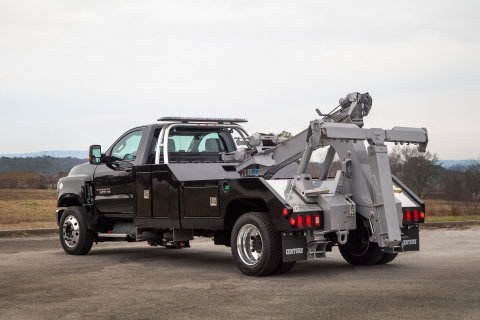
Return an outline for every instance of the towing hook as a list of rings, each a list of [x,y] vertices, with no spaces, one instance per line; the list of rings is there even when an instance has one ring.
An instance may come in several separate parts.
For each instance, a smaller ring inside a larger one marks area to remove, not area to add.
[[[347,239],[349,231],[348,230],[348,225],[346,225],[346,227],[347,229],[343,231],[340,230],[340,227],[338,223],[337,226],[338,230],[336,231],[337,239],[338,244],[343,245],[347,243]]]

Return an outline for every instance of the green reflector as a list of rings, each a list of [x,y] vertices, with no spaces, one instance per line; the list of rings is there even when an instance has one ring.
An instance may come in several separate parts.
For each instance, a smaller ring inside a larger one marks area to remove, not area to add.
[[[223,188],[225,192],[229,191],[229,186],[228,182],[225,181],[223,184]]]

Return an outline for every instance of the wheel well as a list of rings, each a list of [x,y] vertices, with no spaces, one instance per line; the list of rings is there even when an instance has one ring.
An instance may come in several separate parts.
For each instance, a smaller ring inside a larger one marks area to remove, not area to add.
[[[249,212],[269,212],[269,209],[266,203],[262,199],[252,198],[245,198],[241,199],[236,199],[230,202],[227,207],[225,216],[224,225],[224,229],[232,229],[237,219],[242,215]]]
[[[57,207],[65,207],[78,206],[82,206],[82,204],[78,199],[70,197],[67,197],[62,199],[58,202]],[[58,210],[57,213],[57,223],[58,225],[62,214],[64,210]]]
[[[58,205],[56,206],[61,207],[79,206],[82,206],[82,204],[78,199],[70,197],[68,197],[59,201]]]

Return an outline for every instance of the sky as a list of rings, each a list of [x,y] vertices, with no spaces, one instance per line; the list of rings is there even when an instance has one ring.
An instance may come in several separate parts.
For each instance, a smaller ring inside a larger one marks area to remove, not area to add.
[[[366,127],[390,129],[395,126],[426,127],[429,134],[428,150],[443,160],[480,159],[480,107],[476,104],[480,93],[480,1],[248,1],[179,1],[8,1],[0,0],[0,154],[21,153],[51,150],[87,150],[90,144],[101,144],[104,151],[124,132],[139,125],[153,123],[161,116],[244,117],[250,121],[244,126],[248,132],[278,133],[285,130],[295,134],[305,129],[311,120],[317,118],[316,107],[325,113],[338,106],[338,99],[352,92],[369,92],[373,99],[373,108],[364,121]]]

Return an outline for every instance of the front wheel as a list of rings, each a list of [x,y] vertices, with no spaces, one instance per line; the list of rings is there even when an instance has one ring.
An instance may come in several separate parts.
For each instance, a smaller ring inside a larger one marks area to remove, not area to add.
[[[281,251],[281,243],[280,234],[275,229],[272,221],[268,213],[253,212],[242,215],[236,222],[233,228],[231,239],[231,250],[237,266],[244,275],[255,276],[264,276],[272,274],[279,266],[282,258]]]
[[[89,253],[94,241],[94,234],[88,227],[84,218],[82,207],[74,206],[66,209],[61,216],[59,230],[60,241],[65,252],[72,255],[83,255]]]

